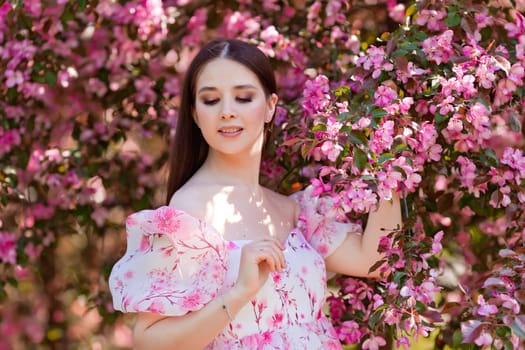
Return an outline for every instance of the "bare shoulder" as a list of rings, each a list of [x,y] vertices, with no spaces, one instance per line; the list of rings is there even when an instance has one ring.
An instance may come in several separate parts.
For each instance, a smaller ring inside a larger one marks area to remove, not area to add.
[[[202,188],[198,186],[194,185],[188,183],[176,191],[172,196],[170,200],[169,206],[185,212],[196,218],[200,218],[204,217],[205,211],[204,213],[205,204],[207,200],[203,194]]]
[[[298,218],[300,211],[300,207],[299,203],[295,200],[284,195],[269,189],[265,188],[266,193],[271,200],[273,205],[282,209],[285,213],[289,213],[296,219]]]

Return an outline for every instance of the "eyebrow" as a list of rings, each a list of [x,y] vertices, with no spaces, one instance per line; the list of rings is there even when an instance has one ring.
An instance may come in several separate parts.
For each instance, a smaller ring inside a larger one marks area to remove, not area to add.
[[[233,87],[234,90],[251,89],[257,89],[256,86],[249,84],[245,84],[241,85],[237,85]],[[217,89],[216,87],[210,86],[205,86],[200,89],[199,89],[198,93],[204,92],[207,91],[216,91]]]

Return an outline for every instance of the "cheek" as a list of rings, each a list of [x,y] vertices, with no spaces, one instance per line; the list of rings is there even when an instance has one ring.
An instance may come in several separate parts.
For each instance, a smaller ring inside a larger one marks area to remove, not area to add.
[[[262,121],[264,122],[267,116],[268,112],[268,110],[265,105],[257,105],[252,107],[249,112],[249,115],[253,122],[258,122]]]

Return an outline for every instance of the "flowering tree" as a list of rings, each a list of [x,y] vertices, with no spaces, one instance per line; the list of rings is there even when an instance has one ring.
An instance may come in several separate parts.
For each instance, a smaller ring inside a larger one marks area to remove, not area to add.
[[[337,292],[328,297],[330,316],[344,344],[360,344],[363,349],[377,349],[391,339],[407,349],[416,337],[434,334],[436,346],[522,348],[525,337],[524,248],[525,159],[523,147],[525,52],[524,1],[450,2],[420,2],[410,3],[338,0],[320,1],[207,2],[136,0],[123,2],[99,1],[37,1],[6,1],[0,7],[0,66],[0,161],[0,294],[4,301],[0,307],[0,349],[36,343],[42,348],[68,348],[82,344],[110,347],[130,347],[128,319],[112,311],[106,280],[109,269],[124,250],[122,223],[129,212],[160,204],[167,141],[176,121],[180,77],[199,46],[213,36],[240,37],[257,44],[275,63],[282,101],[275,122],[273,147],[262,168],[266,184],[288,194],[309,183],[317,196],[330,196],[342,219],[361,220],[382,199],[397,191],[403,195],[405,226],[384,237],[379,247],[386,255],[380,282],[338,276],[333,282]]]

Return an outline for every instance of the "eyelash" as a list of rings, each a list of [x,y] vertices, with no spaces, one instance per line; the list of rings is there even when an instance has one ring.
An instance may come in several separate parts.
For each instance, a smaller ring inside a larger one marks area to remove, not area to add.
[[[252,102],[252,97],[243,98],[239,97],[237,97],[236,100],[237,101],[241,103],[247,103]],[[203,100],[203,103],[210,106],[215,104],[220,100],[218,99],[214,99],[212,100]]]

